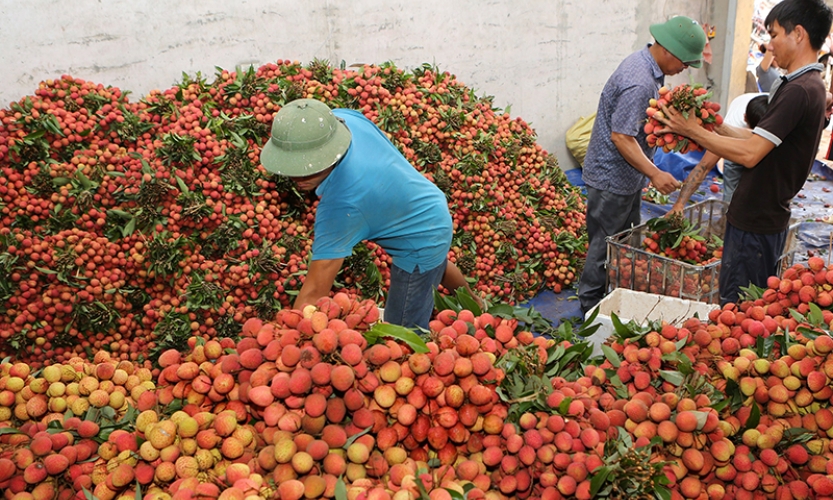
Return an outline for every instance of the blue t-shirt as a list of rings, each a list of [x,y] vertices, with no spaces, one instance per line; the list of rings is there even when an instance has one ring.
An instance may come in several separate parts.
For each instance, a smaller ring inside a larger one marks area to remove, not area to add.
[[[643,129],[647,118],[645,111],[651,98],[657,98],[659,89],[664,83],[664,75],[649,51],[650,45],[624,59],[608,80],[602,92],[583,168],[583,179],[586,184],[597,189],[621,195],[631,195],[645,187],[647,178],[627,162],[612,142],[610,138],[612,132],[635,137],[646,156],[651,160],[655,150],[647,145],[646,135]]]
[[[395,265],[408,272],[413,272],[416,266],[423,272],[442,264],[447,257],[452,237],[452,221],[445,196],[438,188],[413,167],[380,129],[363,115],[355,110],[334,109],[333,113],[344,121],[352,135],[350,148],[342,160],[315,190],[320,199],[314,225],[313,260],[326,260],[350,257],[354,245],[364,240],[370,240],[381,246],[391,257]]]

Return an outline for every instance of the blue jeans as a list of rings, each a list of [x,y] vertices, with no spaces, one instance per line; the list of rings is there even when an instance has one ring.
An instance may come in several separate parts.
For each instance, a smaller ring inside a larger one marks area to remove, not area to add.
[[[389,323],[396,324],[409,328],[420,327],[427,330],[434,306],[433,294],[442,280],[446,267],[446,260],[438,267],[422,272],[417,266],[412,273],[407,272],[395,265],[391,269],[391,283],[384,311],[384,320]]]

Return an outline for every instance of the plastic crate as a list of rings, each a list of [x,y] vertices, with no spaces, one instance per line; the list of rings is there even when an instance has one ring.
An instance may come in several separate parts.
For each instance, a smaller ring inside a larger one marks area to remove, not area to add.
[[[715,304],[719,303],[718,281],[721,264],[719,260],[703,265],[696,265],[657,255],[642,249],[642,242],[647,236],[647,224],[642,224],[607,238],[607,253],[606,266],[608,291],[621,288]],[[722,236],[725,228],[725,213],[728,205],[721,200],[711,199],[690,206],[683,210],[683,214],[693,225],[703,237],[708,238],[713,234]],[[784,251],[779,261],[779,269],[782,271],[791,265],[796,251],[796,236],[798,223],[791,225]]]

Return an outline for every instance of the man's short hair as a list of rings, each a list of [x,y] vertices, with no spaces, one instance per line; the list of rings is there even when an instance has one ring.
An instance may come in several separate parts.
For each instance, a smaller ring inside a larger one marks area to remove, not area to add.
[[[782,26],[787,34],[791,33],[796,26],[801,25],[808,34],[811,47],[816,50],[820,50],[826,38],[830,32],[833,21],[833,11],[821,0],[785,0],[773,7],[765,18],[765,26],[769,29],[776,20],[780,26]]]
[[[745,119],[750,129],[754,129],[757,125],[765,113],[768,105],[768,94],[764,94],[752,98],[747,104],[745,112]]]

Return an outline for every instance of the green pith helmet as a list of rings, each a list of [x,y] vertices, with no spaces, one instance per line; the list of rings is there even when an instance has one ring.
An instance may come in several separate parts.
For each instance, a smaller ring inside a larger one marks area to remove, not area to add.
[[[681,61],[691,67],[700,68],[702,64],[703,51],[707,42],[707,38],[703,29],[696,21],[685,16],[676,16],[663,23],[650,25],[650,32],[658,44],[666,49]]]
[[[260,160],[264,167],[272,173],[292,177],[303,177],[315,174],[324,170],[336,163],[346,153],[351,141],[351,134],[348,128],[335,116],[327,105],[314,99],[298,99],[283,106],[273,119],[270,138],[261,151]]]

